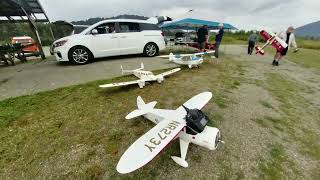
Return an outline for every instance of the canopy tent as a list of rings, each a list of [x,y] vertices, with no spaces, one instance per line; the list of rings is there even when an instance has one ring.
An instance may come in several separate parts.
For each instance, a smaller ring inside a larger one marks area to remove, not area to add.
[[[198,19],[188,18],[184,18],[186,19],[182,19],[170,22],[167,22],[161,25],[160,28],[167,29],[179,29],[190,30],[194,30],[199,28],[204,25],[207,25],[209,29],[214,30],[214,29],[218,29],[220,22],[216,22],[212,21]],[[224,27],[224,29],[228,29],[232,30],[232,29],[236,30],[238,28],[236,28],[230,24],[226,23],[223,23]]]
[[[0,23],[19,23],[28,22],[32,31],[37,38],[36,41],[39,46],[40,52],[42,59],[46,59],[42,48],[41,40],[35,22],[50,22],[46,14],[38,0],[1,0],[0,3]]]

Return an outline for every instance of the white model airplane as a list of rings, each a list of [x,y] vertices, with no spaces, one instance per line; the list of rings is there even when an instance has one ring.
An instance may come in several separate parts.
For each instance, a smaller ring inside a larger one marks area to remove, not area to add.
[[[265,30],[260,31],[260,33],[261,37],[267,42],[261,47],[256,46],[256,54],[259,54],[264,55],[265,53],[264,49],[269,45],[271,45],[276,49],[281,52],[283,49],[287,48],[288,44],[277,35],[279,34],[276,34],[271,31]]]
[[[190,54],[179,54],[175,55],[172,53],[170,53],[169,55],[161,56],[158,57],[162,58],[169,58],[169,61],[177,64],[184,65],[188,66],[190,69],[194,67],[199,67],[199,65],[203,63],[203,55],[215,53],[215,51],[209,51],[205,52]]]
[[[143,88],[146,84],[146,82],[153,81],[158,81],[156,82],[161,83],[164,81],[164,77],[168,76],[181,70],[180,68],[173,69],[169,71],[162,73],[158,75],[154,75],[152,72],[148,71],[144,71],[144,65],[145,64],[141,63],[141,68],[133,70],[123,70],[123,68],[121,65],[122,74],[126,73],[130,73],[134,75],[140,79],[138,80],[126,82],[114,83],[102,85],[98,86],[101,88],[107,88],[112,87],[125,86],[134,84],[138,84],[140,88]]]
[[[177,109],[176,110],[156,109],[154,108],[157,102],[151,102],[146,105],[140,96],[137,99],[137,104],[138,108],[126,116],[126,119],[130,119],[143,116],[157,125],[150,130],[131,145],[122,156],[119,161],[116,168],[119,173],[124,174],[129,173],[138,169],[145,165],[153,159],[172,141],[179,138],[181,157],[172,156],[172,159],[178,164],[183,167],[188,167],[188,163],[185,161],[189,144],[192,143],[209,149],[210,150],[215,150],[220,142],[224,143],[221,138],[219,129],[207,126],[208,118],[201,110],[210,100],[212,97],[212,92],[204,92],[192,98]]]

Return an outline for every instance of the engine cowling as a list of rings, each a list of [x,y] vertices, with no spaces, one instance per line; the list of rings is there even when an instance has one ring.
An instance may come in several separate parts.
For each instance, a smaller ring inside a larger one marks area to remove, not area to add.
[[[157,79],[157,80],[158,83],[162,83],[164,81],[164,77],[163,76],[159,76]]]

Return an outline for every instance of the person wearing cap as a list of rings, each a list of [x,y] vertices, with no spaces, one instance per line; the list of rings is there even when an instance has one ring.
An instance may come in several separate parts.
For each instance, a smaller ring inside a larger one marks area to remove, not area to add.
[[[198,45],[201,52],[203,52],[205,48],[205,46],[208,40],[208,27],[209,26],[206,25],[202,26],[202,27],[198,29],[197,33],[198,41]]]
[[[286,31],[283,31],[279,33],[278,37],[279,37],[283,40],[288,44],[287,48],[286,48],[281,51],[277,51],[274,57],[274,59],[272,65],[277,66],[279,66],[279,61],[286,55],[288,50],[292,47],[294,48],[294,52],[296,52],[298,51],[297,44],[295,40],[294,29],[291,25]]]
[[[248,41],[248,55],[252,55],[252,53],[256,43],[257,43],[258,39],[258,35],[257,35],[256,31],[252,31],[254,32],[249,36]]]
[[[215,57],[218,58],[219,58],[219,48],[224,34],[224,30],[223,23],[220,23],[218,26],[219,30],[215,37],[215,44],[216,48],[215,51]]]

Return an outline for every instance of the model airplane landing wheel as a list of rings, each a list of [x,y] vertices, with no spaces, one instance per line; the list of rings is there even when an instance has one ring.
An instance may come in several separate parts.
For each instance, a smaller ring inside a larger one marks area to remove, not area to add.
[[[143,54],[148,57],[153,57],[159,54],[159,50],[158,46],[154,43],[148,43],[144,48],[144,52]]]
[[[72,48],[71,48],[68,54],[68,57],[71,62],[75,64],[81,65],[89,63],[93,58],[93,56],[89,49],[86,48],[82,46],[77,46]]]
[[[159,77],[157,80],[157,81],[159,84],[163,82],[164,82],[164,77]]]
[[[147,83],[142,81],[138,83],[140,89],[143,89],[146,84]]]

